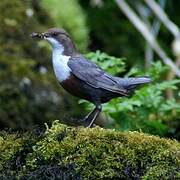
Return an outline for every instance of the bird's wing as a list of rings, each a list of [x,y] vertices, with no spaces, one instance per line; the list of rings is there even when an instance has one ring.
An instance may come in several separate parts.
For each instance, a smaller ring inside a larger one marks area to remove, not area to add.
[[[119,85],[115,79],[110,75],[105,72],[92,62],[86,59],[82,56],[74,56],[76,57],[71,57],[68,62],[68,66],[69,66],[73,74],[78,78],[84,81],[91,86],[95,88],[100,88],[113,92],[118,93],[122,95],[127,95],[127,90],[120,86]]]

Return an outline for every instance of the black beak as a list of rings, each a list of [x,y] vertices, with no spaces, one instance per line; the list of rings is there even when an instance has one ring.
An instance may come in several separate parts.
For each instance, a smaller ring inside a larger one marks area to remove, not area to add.
[[[40,39],[44,38],[42,34],[43,33],[39,33],[33,32],[34,33],[30,34],[30,37],[34,39]]]
[[[32,32],[34,33],[30,34],[30,37],[34,39],[43,39],[49,37],[50,37],[49,33],[40,33]]]
[[[44,32],[46,33],[42,33],[43,37],[46,38],[50,37],[49,33]]]

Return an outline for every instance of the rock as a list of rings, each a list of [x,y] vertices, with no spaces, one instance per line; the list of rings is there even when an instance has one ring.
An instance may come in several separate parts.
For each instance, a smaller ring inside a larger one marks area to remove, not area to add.
[[[26,179],[30,178],[39,179],[92,179],[178,179],[179,175],[180,145],[177,141],[171,140],[137,132],[121,132],[110,129],[105,129],[98,127],[92,128],[72,127],[61,124],[57,121],[55,121],[51,128],[47,128],[45,132],[43,131],[20,134],[19,133],[1,132],[0,137],[0,177],[16,177],[20,179]]]

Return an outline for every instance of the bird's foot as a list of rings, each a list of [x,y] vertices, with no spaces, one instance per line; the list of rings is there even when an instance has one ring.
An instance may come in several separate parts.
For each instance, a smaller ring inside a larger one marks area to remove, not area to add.
[[[78,120],[78,124],[79,124],[85,127],[88,127],[89,123],[90,124],[89,120],[89,116],[87,115],[83,118]]]
[[[94,125],[93,125],[92,121],[93,120],[88,117],[86,117],[82,119],[79,121],[80,124],[87,128],[92,128],[96,126]]]
[[[94,127],[93,123],[94,125],[94,122],[99,114],[101,110],[101,105],[100,105],[96,107],[95,108],[95,109],[86,116],[83,120],[83,125],[88,128],[93,128]]]

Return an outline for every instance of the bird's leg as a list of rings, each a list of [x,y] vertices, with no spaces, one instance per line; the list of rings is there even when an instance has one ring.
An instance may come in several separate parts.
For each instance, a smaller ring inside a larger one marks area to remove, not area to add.
[[[95,109],[87,115],[84,119],[84,123],[85,127],[91,128],[92,127],[94,122],[101,111],[102,110],[102,106],[100,105],[96,105]]]

